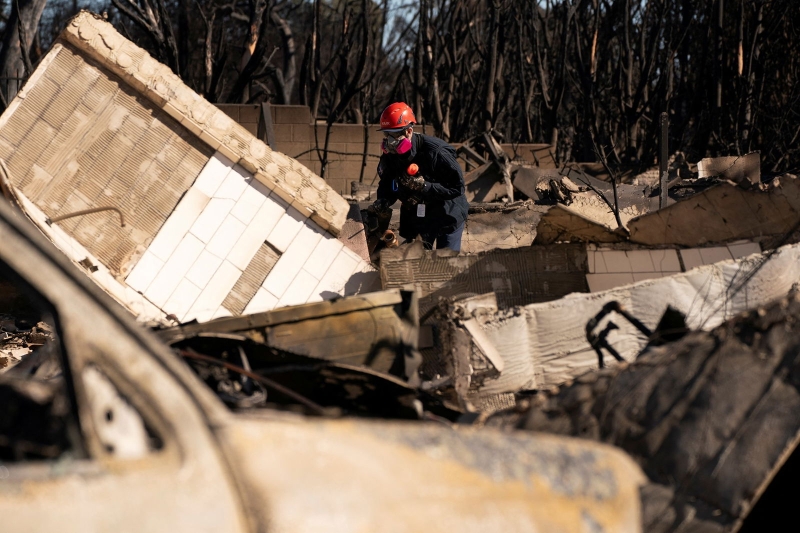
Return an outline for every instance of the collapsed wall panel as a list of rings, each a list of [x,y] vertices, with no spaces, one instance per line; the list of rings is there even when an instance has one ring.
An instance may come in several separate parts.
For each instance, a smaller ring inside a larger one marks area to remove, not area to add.
[[[26,89],[25,96],[0,130],[0,158],[6,160],[15,186],[50,218],[102,206],[113,206],[121,212],[126,225],[121,228],[119,216],[111,210],[63,220],[60,225],[118,276],[125,276],[138,258],[137,249],[143,247],[165,221],[186,189],[200,173],[213,151],[162,110],[140,97],[117,76],[106,74],[89,64],[74,50],[61,46],[55,51],[38,79]]]
[[[649,245],[673,244],[684,246],[697,246],[709,243],[720,243],[743,239],[752,239],[766,236],[786,234],[796,226],[800,209],[800,186],[795,177],[786,175],[772,181],[767,191],[746,189],[725,181],[665,208],[633,219],[628,224],[631,242]],[[702,219],[702,232],[697,225]]]
[[[221,338],[229,341],[243,336],[269,347],[316,359],[345,364],[362,365],[378,372],[393,373],[402,378],[415,376],[420,357],[416,353],[417,326],[414,320],[418,313],[415,297],[393,290],[348,297],[335,300],[282,308],[241,317],[222,318],[201,324],[192,323],[160,330],[157,335],[168,344],[175,345],[189,339],[208,339]],[[249,353],[250,360],[254,361],[254,353]]]
[[[378,276],[364,259],[337,240],[350,206],[320,178],[298,163],[274,151],[184,85],[176,75],[117,33],[110,24],[84,11],[70,23],[0,119],[0,158],[8,161],[10,179],[28,215],[56,245],[82,267],[102,287],[143,320],[161,320],[170,313],[177,320],[204,320],[237,312],[254,312],[377,288]],[[266,245],[277,255],[271,263],[257,254]],[[249,267],[255,257],[260,264]]]
[[[559,300],[503,310],[491,304],[472,304],[469,300],[455,302],[438,325],[452,345],[445,345],[442,353],[457,359],[456,352],[465,350],[451,339],[458,339],[459,321],[475,318],[483,333],[482,342],[490,342],[503,362],[504,369],[500,371],[493,365],[476,361],[471,367],[489,369],[481,375],[473,375],[471,394],[477,398],[528,389],[545,388],[562,383],[598,366],[598,358],[586,338],[586,325],[608,302],[616,301],[648,327],[654,329],[667,307],[671,306],[686,315],[687,325],[693,329],[711,329],[730,317],[786,294],[800,279],[800,244],[782,247],[774,255],[758,254],[737,260],[702,266],[685,273],[641,282],[593,294],[571,294]],[[609,332],[608,341],[624,358],[631,360],[648,341],[639,331],[625,321],[613,320],[619,328]],[[482,351],[473,341],[467,344],[467,357],[474,357]]]
[[[613,221],[613,214],[611,215],[612,221],[605,220],[602,222],[586,216],[580,211],[558,204],[551,207],[546,213],[542,215],[538,225],[535,240],[536,244],[552,244],[558,242],[615,243],[626,240],[624,233],[615,232],[611,225]],[[608,209],[608,214],[612,213]]]
[[[461,252],[471,254],[498,249],[504,249],[524,247],[532,244],[537,232],[537,225],[542,214],[549,207],[537,206],[527,200],[520,205],[496,206],[489,204],[474,205],[470,207],[469,214],[463,234]]]

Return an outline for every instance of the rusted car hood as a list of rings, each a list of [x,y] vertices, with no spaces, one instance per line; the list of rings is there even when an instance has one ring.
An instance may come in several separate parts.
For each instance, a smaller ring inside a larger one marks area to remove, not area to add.
[[[239,415],[220,434],[252,511],[258,515],[261,526],[273,532],[336,532],[481,531],[526,532],[595,531],[640,532],[639,486],[645,479],[640,469],[625,453],[611,447],[580,440],[538,434],[502,433],[486,429],[455,429],[434,423],[413,423],[348,421],[323,421],[319,419],[264,419]]]

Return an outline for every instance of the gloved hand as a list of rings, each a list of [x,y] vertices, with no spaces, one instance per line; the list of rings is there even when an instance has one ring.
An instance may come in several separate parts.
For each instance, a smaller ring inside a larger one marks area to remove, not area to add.
[[[399,181],[401,185],[413,191],[420,191],[424,188],[425,182],[424,178],[419,173],[419,166],[415,163],[413,163],[408,166],[405,173],[401,175]]]
[[[367,211],[376,214],[384,213],[389,210],[390,210],[390,206],[387,200],[383,199],[378,199],[367,207]]]
[[[424,188],[425,182],[424,178],[421,176],[412,176],[404,174],[398,180],[401,185],[413,191],[420,191]]]

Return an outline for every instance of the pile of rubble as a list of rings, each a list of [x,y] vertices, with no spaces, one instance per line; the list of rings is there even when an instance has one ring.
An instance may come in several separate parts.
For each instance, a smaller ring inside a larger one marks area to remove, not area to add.
[[[370,192],[357,191],[350,204],[302,165],[268,147],[184,85],[180,79],[98,19],[83,13],[70,24],[0,120],[0,155],[3,189],[25,217],[93,282],[154,332],[234,411],[281,410],[328,418],[429,419],[447,425],[497,426],[591,439],[618,446],[635,459],[648,477],[641,490],[644,531],[737,530],[772,477],[796,447],[799,421],[792,335],[800,310],[794,289],[800,280],[800,182],[792,175],[762,179],[758,154],[703,160],[695,168],[674,157],[666,207],[659,208],[658,180],[643,174],[628,184],[613,184],[588,175],[579,165],[552,170],[512,163],[490,132],[464,143],[459,152],[469,162],[466,183],[471,206],[460,254],[447,250],[427,251],[419,241],[389,248],[373,240],[397,220],[363,220],[360,209]],[[0,376],[34,376],[45,360],[55,361],[53,326],[0,314]]]
[[[53,339],[53,332],[52,327],[44,322],[37,322],[34,326],[25,319],[16,318],[10,315],[0,314],[0,371],[14,367],[26,356]]]

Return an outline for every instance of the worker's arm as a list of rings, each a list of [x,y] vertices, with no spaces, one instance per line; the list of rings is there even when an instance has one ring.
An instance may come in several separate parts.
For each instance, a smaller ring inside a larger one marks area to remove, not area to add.
[[[392,173],[385,161],[382,158],[378,165],[379,183],[377,191],[377,201],[372,205],[381,204],[376,207],[386,208],[391,207],[398,199],[397,191],[394,190],[393,185],[393,178]]]
[[[456,198],[464,193],[464,183],[461,169],[455,158],[449,151],[443,150],[439,150],[435,155],[432,162],[435,175],[438,179],[436,184],[426,180],[421,192],[423,197],[428,198],[442,200],[447,200]]]

